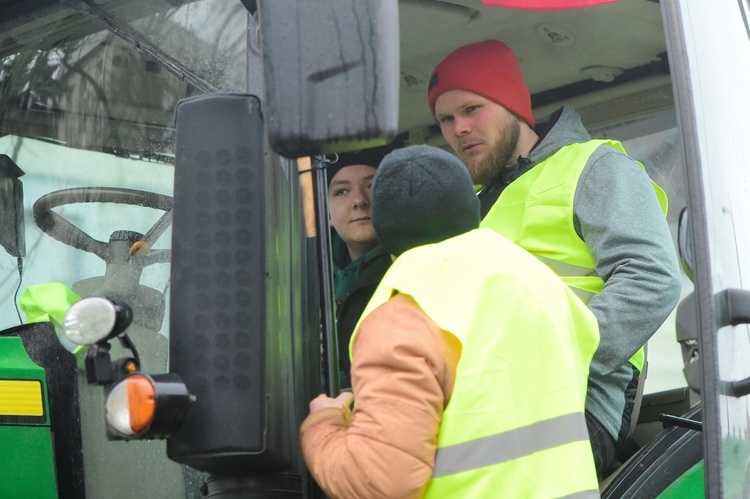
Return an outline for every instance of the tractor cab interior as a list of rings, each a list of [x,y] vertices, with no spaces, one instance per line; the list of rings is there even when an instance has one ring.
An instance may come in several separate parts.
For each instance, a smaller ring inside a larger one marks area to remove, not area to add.
[[[27,311],[18,306],[23,293],[51,283],[61,283],[82,297],[107,293],[131,304],[135,312],[134,339],[150,370],[166,370],[170,337],[170,269],[172,253],[172,211],[176,149],[175,107],[182,99],[216,92],[267,95],[257,63],[262,51],[256,2],[138,0],[66,2],[0,0],[0,242],[0,329],[14,329],[26,320]],[[499,39],[514,49],[531,94],[534,116],[540,120],[565,104],[576,108],[593,137],[617,139],[669,195],[668,221],[676,246],[680,211],[688,204],[683,156],[670,65],[660,2],[653,0],[622,0],[586,8],[548,11],[499,8],[478,0],[398,0],[398,130],[412,144],[430,144],[450,151],[427,107],[427,89],[431,70],[455,47],[486,39]],[[142,497],[199,497],[201,474],[167,459],[160,442],[115,442],[104,441],[100,394],[88,389],[80,382],[83,463],[87,474],[69,485],[91,497],[115,497],[123,489]],[[268,322],[280,330],[302,329],[317,312],[302,294],[317,294],[312,279],[299,277],[314,265],[304,261],[305,250],[294,249],[286,239],[299,244],[301,217],[295,162],[280,156],[272,157],[267,187],[284,193],[264,204],[265,222],[280,236],[265,249],[277,274],[268,291],[279,296]],[[700,396],[686,384],[681,346],[676,340],[674,312],[648,343],[648,364],[637,423],[631,431],[632,453],[621,456],[623,463],[655,440],[665,427],[659,414],[692,415]],[[215,220],[195,220],[196,225],[215,228],[219,238],[222,225],[240,214],[219,210]],[[690,275],[683,272],[682,298],[694,291]],[[218,251],[206,265],[236,257]],[[675,461],[675,475],[696,463]],[[303,301],[301,317],[283,315]],[[217,196],[194,203],[221,203],[225,197]],[[690,457],[700,461],[700,449],[692,449]],[[673,425],[674,433],[687,434],[691,431]],[[196,236],[189,244],[200,245],[207,241]],[[618,479],[614,469],[607,485]]]

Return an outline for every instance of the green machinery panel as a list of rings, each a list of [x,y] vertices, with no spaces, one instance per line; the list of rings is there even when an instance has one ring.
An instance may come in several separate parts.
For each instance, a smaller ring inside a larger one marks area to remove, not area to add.
[[[0,482],[0,497],[10,499],[32,498],[44,499],[57,497],[56,477],[52,435],[48,407],[46,376],[44,370],[30,359],[20,337],[0,337],[0,450],[0,468],[3,478]]]

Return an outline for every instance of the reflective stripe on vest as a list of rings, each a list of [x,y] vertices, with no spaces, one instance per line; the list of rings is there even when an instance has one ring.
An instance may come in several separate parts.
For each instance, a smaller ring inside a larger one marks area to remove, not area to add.
[[[585,419],[581,413],[573,413],[512,430],[439,449],[436,455],[433,477],[439,477],[516,459],[533,453],[580,440],[589,439]]]
[[[620,142],[612,140],[592,140],[566,146],[532,168],[506,187],[481,223],[482,227],[491,228],[499,232],[529,251],[546,264],[568,284],[578,297],[586,303],[603,288],[603,280],[596,273],[594,259],[585,243],[576,232],[574,224],[574,197],[579,177],[592,154],[601,146],[606,146],[625,154],[625,150]],[[653,180],[652,185],[663,212],[666,216],[668,206],[667,195]],[[640,371],[645,360],[645,353],[641,348],[629,361]]]
[[[424,497],[559,497],[595,493],[598,486],[585,422],[584,411],[589,364],[598,344],[598,326],[592,313],[555,274],[510,240],[488,229],[478,229],[436,244],[422,246],[403,253],[384,276],[359,323],[397,292],[411,296],[436,325],[456,336],[462,347],[451,397],[441,417],[434,472]],[[350,351],[359,331],[359,324],[350,342]]]
[[[598,276],[594,270],[589,268],[563,263],[559,261],[537,255],[534,255],[541,261],[549,267],[554,272],[559,276],[565,276],[564,279],[571,289],[583,302],[587,304],[596,292],[586,290],[587,277],[594,276],[598,278]],[[579,277],[582,282],[578,282]]]

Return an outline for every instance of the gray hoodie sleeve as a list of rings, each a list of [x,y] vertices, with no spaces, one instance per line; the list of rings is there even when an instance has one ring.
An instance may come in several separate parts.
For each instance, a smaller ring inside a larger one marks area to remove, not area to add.
[[[601,340],[599,349],[593,360],[607,374],[622,366],[656,331],[675,307],[680,296],[681,284],[677,254],[666,219],[662,212],[647,173],[629,157],[603,145],[592,155],[583,171],[576,189],[574,204],[575,227],[595,258],[597,272],[605,281],[603,291],[590,300],[589,307],[599,321]]]

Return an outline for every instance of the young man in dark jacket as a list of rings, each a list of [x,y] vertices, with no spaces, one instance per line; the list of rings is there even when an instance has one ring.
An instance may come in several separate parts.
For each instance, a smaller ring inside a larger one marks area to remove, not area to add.
[[[637,386],[644,359],[643,346],[668,316],[679,299],[681,285],[677,256],[666,219],[667,199],[662,189],[651,181],[641,164],[628,157],[618,141],[592,140],[575,111],[565,106],[537,127],[531,106],[530,96],[513,51],[498,40],[488,40],[461,47],[445,58],[432,73],[428,95],[428,105],[446,140],[466,165],[475,184],[480,184],[482,226],[494,229],[526,249],[552,268],[574,290],[596,316],[600,328],[601,342],[591,366],[587,404],[587,422],[600,478],[615,460],[619,448],[627,436]]]
[[[361,150],[338,155],[338,160],[328,166],[328,180],[329,184],[328,199],[330,217],[334,274],[334,291],[336,302],[337,329],[341,372],[340,387],[351,388],[348,346],[353,330],[371,296],[391,263],[390,257],[378,243],[371,219],[371,186],[377,167],[386,154],[403,146],[403,141],[398,139],[385,146]]]

